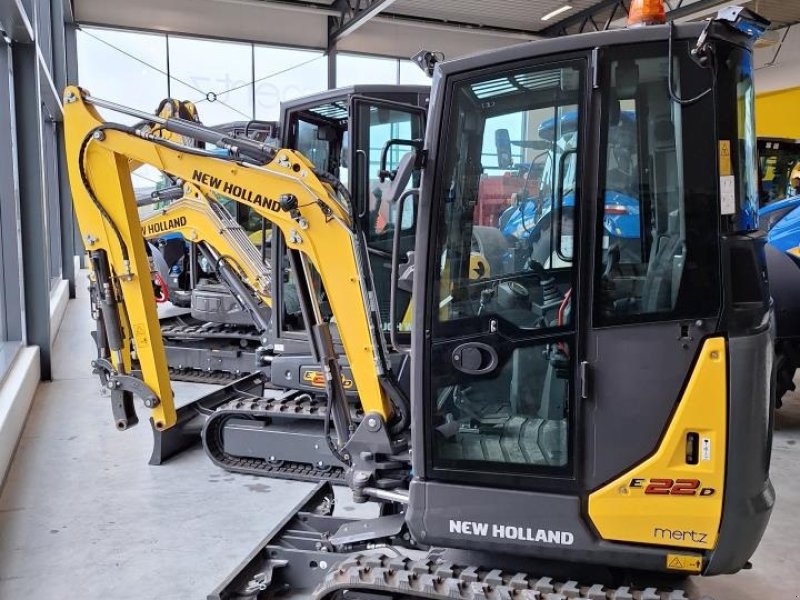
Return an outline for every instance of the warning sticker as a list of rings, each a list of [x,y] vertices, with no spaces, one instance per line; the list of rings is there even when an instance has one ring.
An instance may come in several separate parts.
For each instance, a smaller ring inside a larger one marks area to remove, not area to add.
[[[702,565],[702,560],[700,556],[673,554],[669,553],[666,557],[666,565],[668,569],[673,570],[688,571],[697,573],[701,571]]]
[[[733,174],[731,158],[731,144],[730,140],[719,140],[719,162],[720,176],[732,176]]]
[[[736,209],[735,182],[735,178],[732,176],[720,176],[720,211],[722,215],[734,214]]]
[[[146,325],[141,323],[137,323],[132,325],[134,335],[134,339],[136,343],[137,347],[146,346],[149,342],[149,338]]]
[[[701,455],[703,461],[711,461],[711,440],[708,438],[702,438],[701,449]]]

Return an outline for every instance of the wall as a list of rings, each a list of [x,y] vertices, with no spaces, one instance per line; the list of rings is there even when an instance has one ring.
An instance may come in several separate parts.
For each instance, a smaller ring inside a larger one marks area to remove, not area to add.
[[[12,455],[29,410],[38,381],[51,379],[50,357],[52,344],[64,313],[67,297],[74,292],[74,273],[73,220],[62,150],[62,111],[59,91],[68,79],[68,47],[72,38],[69,0],[19,0],[0,2],[0,484]]]
[[[0,28],[5,34],[0,39],[0,225],[0,344],[39,346],[40,371],[43,379],[50,378],[50,346],[58,323],[51,323],[51,303],[63,303],[63,279],[70,280],[68,290],[74,293],[73,222],[62,149],[62,114],[60,92],[67,80],[71,13],[69,0],[21,0],[0,4]],[[52,315],[59,316],[64,311],[56,310]]]
[[[800,140],[800,119],[792,117],[797,114],[800,107],[800,87],[786,89],[758,94],[756,98],[756,125],[758,137],[778,138]]]

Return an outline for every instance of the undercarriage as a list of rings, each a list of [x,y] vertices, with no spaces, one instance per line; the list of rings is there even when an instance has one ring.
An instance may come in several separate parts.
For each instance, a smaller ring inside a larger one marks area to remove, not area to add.
[[[230,472],[306,481],[345,484],[345,466],[332,452],[326,439],[325,425],[327,404],[323,397],[298,390],[290,390],[274,387],[264,374],[257,372],[231,382],[198,401],[178,409],[178,424],[166,432],[153,429],[154,443],[150,464],[160,464],[201,440],[206,453],[215,464]],[[353,406],[351,414],[354,423],[358,423],[363,415]]]
[[[407,600],[413,598],[479,600],[563,600],[577,598],[596,600],[678,600],[690,598],[683,589],[672,589],[686,583],[679,579],[645,573],[571,564],[524,560],[513,556],[486,555],[480,552],[425,547],[415,544],[405,529],[401,505],[384,505],[387,515],[371,519],[358,519],[338,517],[333,492],[328,484],[319,483],[298,505],[295,511],[282,521],[208,598],[212,600],[264,600],[270,598],[329,600]]]

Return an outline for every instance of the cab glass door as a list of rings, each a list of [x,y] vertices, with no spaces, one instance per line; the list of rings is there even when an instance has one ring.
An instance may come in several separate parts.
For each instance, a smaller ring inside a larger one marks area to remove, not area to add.
[[[351,137],[355,142],[352,155],[354,178],[352,186],[355,210],[368,248],[370,263],[383,331],[389,330],[391,256],[394,231],[400,229],[400,257],[407,267],[408,253],[414,249],[415,235],[415,202],[405,201],[402,215],[397,215],[396,200],[389,196],[394,184],[391,179],[381,174],[381,156],[389,140],[418,140],[424,135],[425,110],[412,105],[371,98],[355,96],[352,100],[351,113]],[[398,296],[396,322],[401,333],[410,331],[410,289],[399,289]],[[407,143],[398,142],[390,145],[386,153],[386,171],[396,171],[402,157],[413,148]],[[407,188],[418,187],[418,176],[413,176],[408,184]]]
[[[456,83],[451,87],[437,171],[434,254],[430,259],[434,279],[427,318],[430,330],[426,435],[429,477],[491,483],[513,478],[534,481],[537,475],[570,477],[574,462],[575,367],[577,270],[573,257],[577,256],[583,132],[585,63],[583,59],[488,73]]]

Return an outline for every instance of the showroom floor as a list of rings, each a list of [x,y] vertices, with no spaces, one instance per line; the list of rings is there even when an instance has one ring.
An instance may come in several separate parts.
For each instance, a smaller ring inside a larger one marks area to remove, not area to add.
[[[53,382],[41,384],[0,499],[0,598],[11,600],[26,598],[60,598],[162,600],[204,598],[310,488],[310,484],[227,474],[210,464],[199,447],[160,467],[147,466],[152,436],[146,423],[122,434],[114,429],[107,399],[99,395],[98,385],[88,366],[93,352],[84,283],[79,281],[79,298],[70,302],[54,348]],[[753,560],[753,569],[731,576],[693,581],[692,588],[698,596],[705,594],[719,600],[765,598],[800,599],[800,573],[797,556],[800,515],[800,393],[778,413],[771,472],[778,498],[770,526]],[[183,401],[203,393],[209,386],[175,384],[176,393]]]

